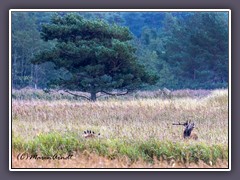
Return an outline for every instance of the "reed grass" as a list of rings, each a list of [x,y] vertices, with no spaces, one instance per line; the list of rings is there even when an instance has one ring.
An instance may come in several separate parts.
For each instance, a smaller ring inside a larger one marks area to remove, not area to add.
[[[213,164],[219,160],[228,160],[228,94],[227,90],[215,90],[210,94],[201,98],[194,98],[190,97],[166,99],[156,98],[141,98],[125,100],[115,99],[102,100],[95,102],[63,100],[26,100],[14,99],[12,103],[12,148],[17,151],[26,151],[35,154],[50,155],[58,153],[63,154],[75,152],[85,152],[92,153],[112,159],[124,157],[128,157],[132,163],[142,159],[147,162],[154,162],[154,159],[171,161],[172,159],[184,163],[198,162],[202,161],[208,164]],[[183,127],[179,126],[173,126],[172,122],[183,122],[187,120],[195,121],[196,127],[195,131],[199,138],[197,141],[189,140],[184,140],[182,136],[183,131]],[[90,129],[101,133],[100,138],[92,139],[86,139],[81,136],[85,129]]]

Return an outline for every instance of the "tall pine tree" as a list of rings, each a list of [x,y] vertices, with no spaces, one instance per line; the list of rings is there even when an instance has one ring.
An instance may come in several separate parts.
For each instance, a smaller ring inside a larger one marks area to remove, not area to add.
[[[112,91],[117,90],[126,93],[139,87],[144,84],[154,84],[156,81],[156,76],[148,74],[145,70],[143,66],[138,64],[135,54],[135,49],[131,44],[132,36],[128,28],[115,25],[110,25],[103,21],[99,20],[87,20],[76,14],[71,13],[63,16],[56,15],[52,18],[51,23],[42,25],[42,38],[46,41],[56,41],[56,47],[42,51],[35,56],[33,63],[38,64],[46,62],[53,62],[56,69],[64,69],[68,71],[70,75],[69,76],[54,80],[51,84],[56,86],[68,92],[71,91],[81,91],[90,93],[89,97],[84,97],[90,100],[95,101],[99,92],[111,95],[113,95]]]

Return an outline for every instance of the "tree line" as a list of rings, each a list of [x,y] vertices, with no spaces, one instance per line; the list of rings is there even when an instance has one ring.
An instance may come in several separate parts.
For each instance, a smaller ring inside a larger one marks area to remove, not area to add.
[[[135,89],[157,89],[165,87],[171,89],[181,89],[185,88],[198,89],[202,88],[206,89],[223,88],[228,87],[228,14],[223,12],[100,12],[79,12],[75,13],[57,12],[12,12],[12,88],[20,89],[25,87],[40,88],[63,88],[67,86],[67,90],[80,90],[90,92],[92,98],[96,98],[96,92],[110,93],[114,89],[118,89],[124,92]]]

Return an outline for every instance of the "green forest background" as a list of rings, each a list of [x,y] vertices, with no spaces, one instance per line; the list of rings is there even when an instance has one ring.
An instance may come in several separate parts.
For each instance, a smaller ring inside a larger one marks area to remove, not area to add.
[[[143,87],[144,89],[151,90],[166,88],[171,89],[203,89],[228,88],[228,67],[229,49],[228,12],[78,12],[76,13],[89,20],[101,19],[112,25],[116,24],[120,26],[124,26],[128,27],[134,37],[130,42],[136,49],[136,53],[137,61],[144,66],[149,73],[155,74],[159,77],[156,84]],[[64,17],[68,12],[12,12],[11,22],[12,32],[12,47],[11,51],[12,57],[12,87],[15,89],[21,89],[27,87],[39,89],[47,88],[49,82],[59,77],[63,77],[67,73],[63,70],[56,70],[53,63],[49,62],[41,64],[33,64],[32,60],[38,52],[54,47],[54,41],[43,41],[40,34],[43,23],[49,23],[54,13]]]

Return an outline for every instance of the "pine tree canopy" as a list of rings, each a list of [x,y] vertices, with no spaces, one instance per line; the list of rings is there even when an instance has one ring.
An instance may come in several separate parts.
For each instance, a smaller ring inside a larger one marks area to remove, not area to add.
[[[101,20],[87,20],[76,14],[68,14],[63,16],[57,15],[53,16],[50,23],[42,25],[41,34],[41,38],[46,41],[51,41],[55,43],[54,47],[38,52],[35,56],[32,62],[35,64],[41,64],[47,62],[52,62],[55,66],[56,69],[65,69],[68,73],[67,77],[62,77],[53,81],[51,85],[67,91],[80,91],[90,93],[89,99],[95,101],[99,92],[108,94],[112,94],[113,91],[122,92],[128,92],[138,88],[145,84],[156,84],[157,76],[147,73],[142,65],[138,64],[135,52],[136,50],[130,41],[134,38],[128,28],[115,25],[111,25]]]

